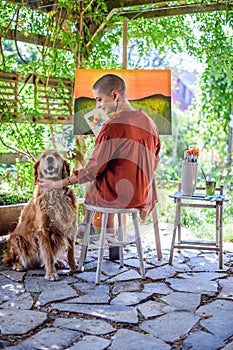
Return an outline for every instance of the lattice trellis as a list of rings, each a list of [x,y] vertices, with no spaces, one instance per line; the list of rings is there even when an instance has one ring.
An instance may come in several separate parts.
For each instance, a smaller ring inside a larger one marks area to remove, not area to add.
[[[18,104],[18,74],[14,73],[10,73],[0,72],[0,120],[3,121],[7,119],[9,120],[9,116],[15,119],[17,118]]]
[[[21,88],[25,84],[29,84],[33,85],[31,99],[34,100],[34,109],[40,116],[32,119],[38,123],[73,124],[73,84],[69,79],[46,78],[39,78],[34,75],[26,78],[19,74],[15,73],[10,73],[0,72],[0,122],[11,121],[15,121],[20,122],[21,108],[28,107],[20,96],[25,90]]]
[[[73,83],[67,79],[59,80],[55,78],[43,79],[39,78],[34,85],[34,89],[35,95],[34,94],[35,102],[35,107],[39,112],[42,115],[43,119],[37,119],[37,122],[48,122],[56,121],[60,124],[68,124],[72,123],[73,119],[72,115],[73,101]]]

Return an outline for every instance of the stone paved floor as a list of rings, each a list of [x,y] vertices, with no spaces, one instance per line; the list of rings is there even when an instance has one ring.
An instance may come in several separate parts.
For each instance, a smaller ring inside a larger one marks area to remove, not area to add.
[[[55,282],[45,281],[43,269],[24,272],[15,272],[0,265],[0,349],[24,350],[43,349],[98,350],[103,349],[120,350],[170,350],[190,349],[199,350],[233,350],[233,251],[227,245],[224,255],[224,268],[220,271],[215,253],[203,253],[193,250],[178,252],[176,251],[172,266],[167,265],[171,239],[171,234],[162,234],[168,230],[161,230],[161,239],[163,254],[162,262],[157,260],[151,225],[141,225],[146,273],[146,280],[142,281],[140,277],[135,245],[126,246],[124,268],[119,268],[118,264],[108,260],[108,249],[103,266],[103,272],[100,286],[95,286],[96,250],[97,244],[94,240],[89,249],[84,273],[70,274],[68,269],[59,271],[60,280]],[[78,259],[80,245],[76,245]]]

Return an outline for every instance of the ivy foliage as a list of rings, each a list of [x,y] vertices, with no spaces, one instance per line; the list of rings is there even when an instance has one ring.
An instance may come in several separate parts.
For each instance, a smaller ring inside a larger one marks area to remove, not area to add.
[[[216,135],[216,139],[222,131],[227,131],[230,118],[231,107],[233,102],[233,11],[228,11],[224,12],[217,12],[206,15],[197,15],[194,19],[194,28],[198,31],[197,36],[199,40],[196,37],[191,46],[187,42],[187,48],[189,52],[203,62],[205,66],[201,79],[201,89],[202,93],[201,100],[201,109],[202,115],[208,126],[208,137]]]

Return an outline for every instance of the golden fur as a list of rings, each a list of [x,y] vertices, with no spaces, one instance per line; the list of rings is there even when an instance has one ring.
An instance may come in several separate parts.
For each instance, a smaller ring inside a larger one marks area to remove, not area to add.
[[[74,256],[74,250],[75,244],[77,215],[75,194],[72,189],[67,187],[47,191],[42,189],[38,184],[35,190],[33,196],[25,208],[22,210],[17,227],[10,235],[7,246],[7,251],[3,258],[3,264],[12,265],[14,270],[29,269],[44,266],[45,270],[45,278],[49,280],[57,280],[58,276],[55,269],[55,264],[60,255],[67,250],[67,260],[71,271],[76,271],[76,264]],[[34,169],[35,183],[38,178],[47,178],[55,180],[65,178],[70,175],[70,168],[68,163],[56,150],[46,150],[35,164]]]

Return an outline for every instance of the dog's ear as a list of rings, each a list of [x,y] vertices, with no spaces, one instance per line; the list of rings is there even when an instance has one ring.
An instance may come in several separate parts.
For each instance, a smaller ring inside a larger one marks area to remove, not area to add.
[[[40,160],[39,160],[33,165],[34,171],[34,183],[36,183],[38,179],[39,175],[38,173],[38,169],[40,162]]]
[[[62,179],[67,178],[69,175],[70,177],[70,165],[65,159],[63,163],[62,175]]]

